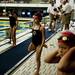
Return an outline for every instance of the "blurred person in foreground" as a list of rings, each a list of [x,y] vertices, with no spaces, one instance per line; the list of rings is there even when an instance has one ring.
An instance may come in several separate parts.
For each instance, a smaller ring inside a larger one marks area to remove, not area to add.
[[[39,75],[40,68],[41,64],[41,60],[40,59],[43,47],[46,47],[47,49],[47,45],[45,43],[45,28],[40,22],[42,18],[41,13],[37,12],[33,17],[34,21],[33,20],[32,33],[32,41],[29,46],[28,49],[30,51],[34,50],[36,53],[36,60],[37,66],[36,70],[35,75]]]
[[[56,65],[57,69],[57,74],[55,75],[75,75],[75,34],[69,31],[64,31],[60,33],[62,34],[61,35],[58,39],[58,49],[53,51],[52,51],[48,54],[47,55],[45,59],[45,62],[48,63],[55,63],[53,64],[57,63],[57,67]]]

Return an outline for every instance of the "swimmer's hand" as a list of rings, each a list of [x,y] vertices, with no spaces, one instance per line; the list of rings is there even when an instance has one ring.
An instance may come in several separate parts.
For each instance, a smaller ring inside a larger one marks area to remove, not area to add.
[[[43,47],[47,48],[49,47],[45,44],[43,44]]]

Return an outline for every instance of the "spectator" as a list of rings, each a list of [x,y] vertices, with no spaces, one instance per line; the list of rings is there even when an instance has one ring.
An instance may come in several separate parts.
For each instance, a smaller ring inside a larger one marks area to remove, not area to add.
[[[49,4],[50,2],[50,4],[48,8],[47,7],[47,11],[49,14],[50,18],[49,31],[55,31],[55,23],[56,19],[54,18],[56,14],[54,13],[58,11],[55,11],[56,5],[55,7],[54,1],[50,0]]]
[[[68,1],[69,0],[63,0],[62,4],[62,8],[61,15],[62,13],[61,17],[64,29],[67,30],[69,30],[70,19],[71,19],[72,8]]]

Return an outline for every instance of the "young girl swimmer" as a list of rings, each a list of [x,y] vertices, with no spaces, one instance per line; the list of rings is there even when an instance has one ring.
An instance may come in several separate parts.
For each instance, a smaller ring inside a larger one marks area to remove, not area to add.
[[[36,70],[35,75],[39,75],[40,66],[41,64],[40,59],[43,46],[46,47],[48,46],[45,44],[45,30],[44,25],[43,27],[40,23],[41,19],[41,14],[40,13],[36,13],[33,17],[34,21],[33,20],[32,33],[32,41],[29,46],[28,49],[30,51],[35,50],[36,54],[36,60],[37,66]]]
[[[64,31],[60,33],[62,34],[61,35],[58,39],[58,49],[53,51],[54,52],[51,51],[49,55],[47,55],[46,59],[45,57],[45,62],[48,63],[57,63],[57,75],[75,75],[75,34],[71,33],[73,32],[68,31]]]

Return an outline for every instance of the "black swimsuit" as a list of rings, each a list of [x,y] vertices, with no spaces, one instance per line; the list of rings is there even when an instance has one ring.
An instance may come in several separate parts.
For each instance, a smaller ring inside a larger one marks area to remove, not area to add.
[[[10,25],[12,28],[16,25],[16,18],[12,16],[9,17]]]
[[[32,43],[36,46],[40,45],[42,42],[42,32],[39,30],[34,30],[33,28],[32,33]]]

